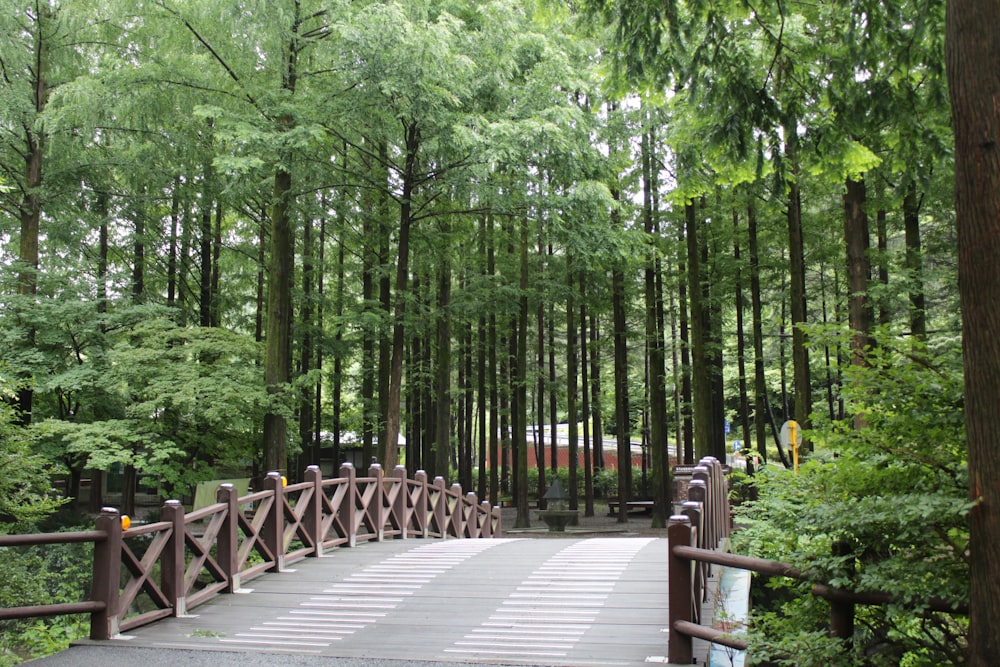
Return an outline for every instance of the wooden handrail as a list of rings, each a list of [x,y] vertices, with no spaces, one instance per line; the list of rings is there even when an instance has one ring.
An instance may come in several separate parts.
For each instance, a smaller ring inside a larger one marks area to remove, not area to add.
[[[94,542],[92,599],[84,602],[28,606],[0,609],[0,620],[90,612],[92,639],[108,639],[125,630],[171,615],[181,615],[214,595],[237,591],[243,582],[268,571],[279,572],[300,558],[321,556],[326,548],[355,546],[357,541],[415,537],[501,537],[500,509],[478,501],[474,493],[464,494],[458,484],[448,489],[440,476],[430,483],[422,470],[410,480],[404,466],[397,466],[392,475],[385,475],[376,463],[368,471],[368,476],[359,478],[351,464],[343,464],[338,478],[324,480],[317,466],[309,466],[303,482],[286,486],[279,472],[266,476],[264,489],[238,498],[232,484],[219,485],[216,503],[186,514],[178,501],[167,501],[160,512],[164,520],[124,530],[118,510],[105,507],[97,518],[95,531],[0,536],[0,547]],[[145,591],[157,608],[137,616],[124,618],[133,600]],[[193,585],[206,572],[214,582],[194,593]],[[125,542],[139,538],[150,542],[135,550]],[[251,564],[249,557],[255,551],[263,562]],[[123,565],[130,577],[122,584]],[[191,526],[207,524],[197,531]]]

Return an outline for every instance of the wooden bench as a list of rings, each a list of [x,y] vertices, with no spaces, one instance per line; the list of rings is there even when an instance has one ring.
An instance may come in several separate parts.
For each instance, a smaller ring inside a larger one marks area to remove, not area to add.
[[[636,512],[640,511],[646,514],[652,513],[654,506],[654,501],[650,500],[632,500],[625,503],[627,513]],[[609,512],[608,516],[617,516],[617,512],[620,511],[621,500],[617,498],[612,498],[608,500]]]

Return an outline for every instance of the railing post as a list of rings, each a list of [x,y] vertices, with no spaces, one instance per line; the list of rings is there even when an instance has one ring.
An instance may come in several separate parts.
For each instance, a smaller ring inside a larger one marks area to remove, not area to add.
[[[219,486],[216,493],[216,501],[228,505],[217,539],[217,561],[225,574],[227,582],[227,593],[233,593],[241,588],[240,575],[238,571],[238,545],[239,515],[238,496],[234,485],[226,483]]]
[[[96,530],[105,533],[106,537],[94,543],[92,575],[93,582],[92,599],[104,603],[104,610],[91,614],[91,623],[90,638],[96,640],[107,640],[119,634],[119,621],[118,612],[120,588],[121,566],[122,532],[121,517],[115,508],[103,508],[95,521]]]
[[[380,464],[376,463],[372,463],[369,468],[367,477],[375,479],[373,494],[368,506],[368,511],[373,517],[373,521],[376,527],[377,542],[384,541],[385,512],[384,503],[384,487],[383,470]]]
[[[477,512],[481,517],[481,538],[490,538],[494,537],[493,532],[492,508],[488,500],[481,501]]]
[[[357,527],[355,519],[357,491],[356,474],[356,470],[350,462],[343,462],[340,468],[340,477],[347,479],[346,486],[339,512],[341,524],[346,526],[348,532],[347,539],[347,546],[352,547],[356,546]]]
[[[704,536],[700,541],[700,546],[711,549],[717,548],[717,536],[715,510],[712,479],[709,473],[709,468],[701,462],[693,468],[691,485],[697,485],[700,481],[704,486],[705,492],[703,498],[691,498],[704,503],[704,510],[703,522]]]
[[[703,532],[704,521],[705,521],[703,503],[689,499],[682,504],[681,514],[689,518],[696,547]],[[693,595],[696,600],[702,601],[707,591],[707,581],[711,573],[712,564],[701,562],[693,562]],[[695,610],[700,618],[700,610],[696,606]]]
[[[709,490],[704,480],[700,479],[693,479],[689,482],[688,489],[688,501],[693,502],[698,502],[701,506],[701,523],[698,527],[697,542],[697,546],[701,548],[714,548],[714,545],[710,544],[711,530],[711,518],[708,500]]]
[[[429,497],[427,473],[423,470],[418,470],[415,474],[414,479],[418,486],[418,493],[414,503],[413,511],[417,517],[417,525],[421,532],[420,537],[426,539],[429,532],[428,528],[429,520]]]
[[[185,530],[185,510],[183,504],[177,500],[167,500],[161,508],[161,520],[172,523],[171,532],[162,554],[161,561],[161,583],[163,592],[167,599],[172,604],[175,618],[186,615],[186,599],[184,587],[184,582],[186,565],[184,556],[185,542],[184,536]]]
[[[407,539],[410,520],[408,513],[408,473],[406,467],[402,465],[397,465],[394,469],[394,476],[397,480],[399,487],[394,498],[392,512],[400,523],[400,535],[401,539]]]
[[[313,490],[304,513],[302,522],[305,531],[312,541],[314,546],[312,556],[319,557],[323,555],[323,549],[322,520],[323,497],[322,474],[318,465],[309,465],[305,472],[304,481],[313,484]]]
[[[438,476],[433,479],[433,486],[437,492],[437,498],[432,509],[434,517],[435,524],[441,532],[441,537],[446,539],[448,526],[447,519],[447,497],[445,487],[445,481],[443,477]]]
[[[475,492],[469,491],[465,497],[465,502],[466,506],[463,511],[464,516],[466,511],[469,518],[466,522],[465,529],[465,536],[471,538],[477,538],[481,537],[482,529],[482,522],[479,515],[479,505],[477,496]]]
[[[455,505],[452,511],[449,525],[453,525],[454,537],[463,538],[465,530],[464,511],[464,502],[461,485],[456,482],[451,485],[450,493],[455,499]]]
[[[284,541],[284,480],[279,472],[273,471],[268,473],[263,482],[264,490],[272,492],[273,498],[271,506],[262,527],[262,540],[274,556],[276,562],[269,570],[279,572],[284,569],[285,548]]]
[[[695,602],[692,595],[692,564],[689,560],[674,555],[673,548],[679,545],[691,546],[692,532],[689,517],[681,515],[670,516],[668,527],[668,588],[669,592],[668,607],[669,626],[668,645],[668,662],[678,664],[692,664],[694,661],[692,637],[678,631],[674,626],[680,621],[692,622],[692,613]]]

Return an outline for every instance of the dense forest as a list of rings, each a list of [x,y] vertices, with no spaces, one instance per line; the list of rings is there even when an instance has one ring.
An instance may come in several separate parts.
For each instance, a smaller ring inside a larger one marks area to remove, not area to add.
[[[133,511],[137,492],[180,498],[199,480],[279,471],[294,479],[313,462],[335,467],[346,454],[442,476],[495,502],[510,496],[525,526],[558,465],[556,448],[541,432],[566,436],[571,505],[592,513],[597,475],[614,474],[613,494],[655,499],[654,526],[669,515],[670,465],[732,455],[733,439],[756,455],[758,501],[746,515],[751,552],[810,560],[847,532],[878,585],[900,575],[898,552],[907,550],[913,592],[968,600],[969,485],[963,392],[962,315],[981,288],[990,295],[993,265],[962,275],[962,210],[955,203],[958,152],[945,69],[945,3],[941,0],[821,2],[419,0],[404,2],[153,0],[0,1],[0,429],[3,440],[0,518],[21,527],[60,504],[48,491],[55,478],[72,499],[87,478],[92,507],[100,506],[106,471],[120,470],[123,509]],[[871,646],[892,634],[922,638],[908,656],[962,654],[967,622],[889,617],[867,625]],[[788,478],[777,429],[790,418],[802,425],[806,474]],[[863,539],[888,540],[890,523],[903,533],[870,554]],[[998,88],[995,68],[980,74],[987,92]],[[634,447],[641,451],[642,485],[633,470]],[[975,381],[987,388],[996,362]],[[780,528],[803,530],[795,545]]]

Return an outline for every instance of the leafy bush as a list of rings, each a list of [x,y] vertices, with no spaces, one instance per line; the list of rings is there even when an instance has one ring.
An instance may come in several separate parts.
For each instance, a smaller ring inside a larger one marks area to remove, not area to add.
[[[959,341],[942,340],[932,349],[910,341],[883,336],[869,355],[869,366],[845,368],[844,397],[856,419],[849,423],[817,420],[809,435],[818,453],[796,473],[768,466],[753,479],[760,498],[737,509],[746,528],[734,535],[734,547],[742,553],[789,562],[806,572],[811,580],[854,591],[888,591],[898,596],[898,604],[857,608],[856,628],[851,647],[826,637],[829,605],[809,594],[810,586],[774,579],[758,597],[751,632],[751,659],[761,665],[936,665],[961,663],[966,621],[962,616],[928,611],[925,604],[931,597],[968,604],[967,525],[968,502],[962,412],[962,376]]]
[[[88,599],[91,579],[92,544],[64,544],[0,549],[0,607],[9,607],[83,601]],[[87,636],[89,629],[89,615],[71,615],[0,622],[0,667],[8,667],[24,660],[39,657],[67,649],[71,641]],[[89,527],[66,527],[65,530],[85,530]]]

